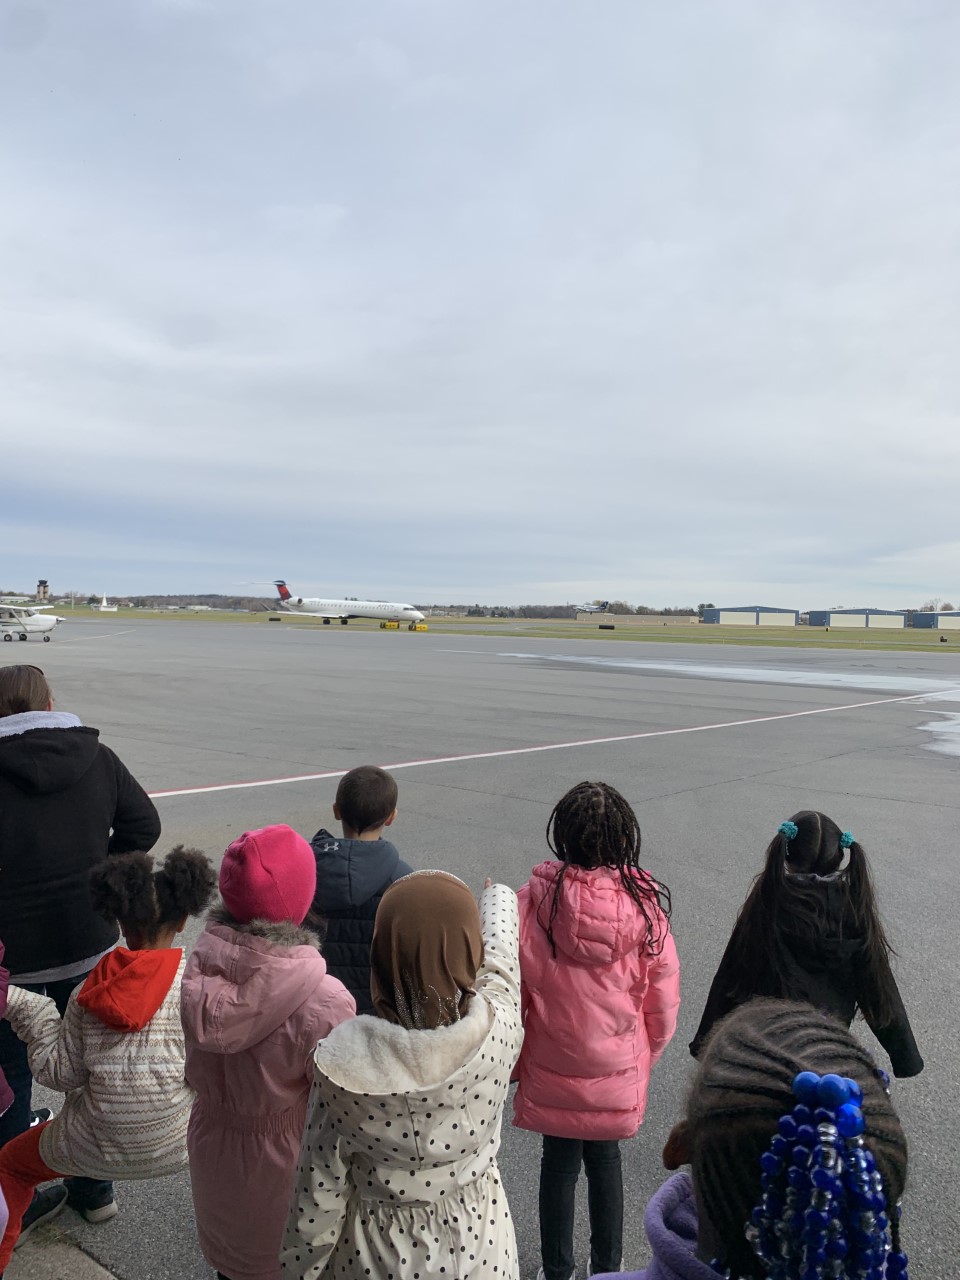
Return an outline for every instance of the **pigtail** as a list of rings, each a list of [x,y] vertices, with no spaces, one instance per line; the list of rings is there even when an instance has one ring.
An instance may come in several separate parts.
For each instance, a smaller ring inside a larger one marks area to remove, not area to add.
[[[895,983],[890,966],[890,957],[894,952],[881,922],[872,877],[863,847],[856,840],[849,845],[849,862],[845,873],[848,890],[848,903],[853,929],[863,940],[863,978],[861,1010],[870,1023],[877,1026],[886,1026],[893,1020],[898,1002]]]
[[[158,905],[158,924],[173,923],[187,916],[196,916],[206,908],[212,896],[216,882],[216,874],[210,861],[201,851],[178,845],[166,855],[163,865],[155,874],[156,893]]]
[[[151,858],[144,852],[134,852],[123,855],[111,856],[94,868],[90,875],[90,889],[94,910],[111,922],[119,920],[125,924],[148,930],[155,925],[157,914],[157,899]]]
[[[132,929],[149,936],[165,926],[177,923],[185,916],[198,914],[205,909],[213,893],[216,877],[212,864],[202,852],[179,845],[167,854],[162,867],[155,871],[152,858],[145,852],[137,852],[110,857],[90,872],[90,890],[94,908],[107,920],[120,922],[125,930]]]
[[[775,944],[784,889],[789,845],[788,836],[779,830],[767,847],[763,869],[755,878],[737,919],[730,943],[732,989],[727,993],[734,1001],[746,1000],[758,995],[777,996],[786,988],[779,949]]]

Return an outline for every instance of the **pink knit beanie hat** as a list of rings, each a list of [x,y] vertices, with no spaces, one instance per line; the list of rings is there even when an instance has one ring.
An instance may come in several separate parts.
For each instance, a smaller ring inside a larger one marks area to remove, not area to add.
[[[313,901],[316,888],[316,861],[311,847],[305,839],[288,826],[279,824],[245,833],[229,845],[225,852],[220,872],[219,887],[226,909],[241,924],[258,918],[277,923],[287,921],[301,925]]]

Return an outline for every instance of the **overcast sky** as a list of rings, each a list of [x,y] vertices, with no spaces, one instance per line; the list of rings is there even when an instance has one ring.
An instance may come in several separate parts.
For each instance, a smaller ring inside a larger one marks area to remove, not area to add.
[[[297,591],[434,601],[547,602],[614,596],[648,604],[900,605],[960,596],[960,76],[960,7],[953,1],[586,0],[0,0],[0,588],[31,588],[42,575],[55,591],[238,591],[246,581],[284,576]]]

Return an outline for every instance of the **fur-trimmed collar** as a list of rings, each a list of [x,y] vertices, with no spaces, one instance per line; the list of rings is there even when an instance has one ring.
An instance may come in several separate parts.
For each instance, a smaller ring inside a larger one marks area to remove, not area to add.
[[[274,945],[280,947],[311,946],[320,951],[320,940],[317,934],[290,921],[275,922],[262,919],[254,919],[244,924],[235,920],[221,901],[208,912],[208,919],[215,924],[225,925],[236,932],[262,938]]]
[[[316,1068],[333,1083],[351,1092],[381,1095],[429,1089],[447,1081],[476,1057],[494,1025],[494,1009],[479,995],[473,998],[464,1017],[452,1025],[430,1030],[408,1029],[372,1015],[362,1015],[340,1024],[319,1043],[315,1055]]]
[[[31,711],[0,717],[0,737],[8,737],[39,729],[65,729],[82,727],[81,719],[72,713],[53,711]]]

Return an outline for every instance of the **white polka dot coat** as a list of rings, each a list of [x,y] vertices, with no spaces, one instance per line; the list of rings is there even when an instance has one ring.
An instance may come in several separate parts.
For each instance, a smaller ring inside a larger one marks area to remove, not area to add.
[[[503,1108],[521,1043],[517,899],[505,885],[485,889],[480,900],[485,956],[476,984],[476,995],[460,1022],[434,1030],[409,1030],[368,1014],[338,1025],[318,1046],[307,1122],[281,1258],[283,1280],[349,1280],[373,1277],[377,1280],[517,1280],[519,1274],[514,1230],[497,1163]]]

